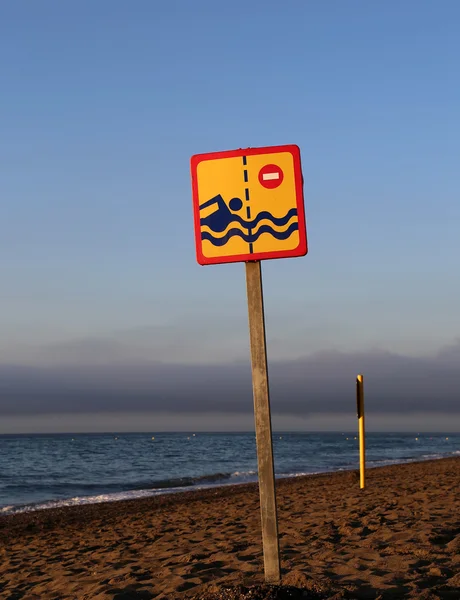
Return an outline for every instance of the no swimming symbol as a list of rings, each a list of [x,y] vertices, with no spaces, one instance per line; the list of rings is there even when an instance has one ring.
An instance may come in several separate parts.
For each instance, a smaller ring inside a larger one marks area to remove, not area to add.
[[[192,169],[197,257],[200,264],[254,260],[292,256],[303,256],[306,252],[306,242],[300,155],[297,145],[262,149],[252,149],[192,156]]]

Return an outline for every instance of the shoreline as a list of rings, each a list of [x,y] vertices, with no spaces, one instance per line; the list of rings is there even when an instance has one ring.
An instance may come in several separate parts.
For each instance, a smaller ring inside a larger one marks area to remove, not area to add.
[[[75,502],[73,498],[51,499],[25,504],[11,504],[0,507],[0,518],[37,512],[76,508],[80,506],[90,506],[94,504],[106,504],[146,500],[158,497],[207,491],[230,487],[231,488],[247,485],[257,485],[257,473],[254,481],[230,483],[223,482],[212,484],[171,487],[136,490],[125,490],[118,493],[123,494],[139,493],[140,495],[126,498],[117,498],[115,494],[102,494],[98,496],[115,496],[109,499],[97,500],[97,496],[79,496]],[[297,479],[359,471],[359,466],[340,468],[336,470],[318,471],[310,473],[303,473],[287,475],[283,474],[275,475],[276,485],[285,480]],[[455,458],[457,451],[453,451],[445,456],[434,457],[430,456],[423,458],[418,457],[402,459],[395,462],[389,462],[384,460],[380,461],[387,464],[367,466],[365,471],[384,468],[388,466],[394,466]],[[55,502],[56,506],[46,506]]]
[[[67,506],[62,506],[16,513],[0,514],[0,533],[15,521],[22,526],[30,528],[30,524],[36,524],[42,519],[47,522],[47,526],[54,524],[62,524],[67,521],[72,522],[83,516],[87,519],[98,518],[104,513],[109,517],[118,513],[123,509],[131,509],[135,512],[150,509],[174,507],[183,503],[193,503],[231,497],[237,494],[253,493],[258,492],[258,481],[244,483],[226,484],[200,489],[191,488],[183,491],[162,493],[150,496],[128,499],[113,500]],[[359,482],[359,469],[344,469],[340,470],[316,473],[276,479],[276,491],[296,483],[324,481],[330,478],[342,477],[352,483]],[[417,460],[389,465],[370,467],[365,471],[381,471],[392,470],[399,467],[456,460],[460,461],[460,457],[451,456],[434,459]]]
[[[259,584],[263,582],[263,570],[258,483],[249,483],[136,499],[59,508],[0,516],[0,596],[31,598],[89,598],[96,600],[111,598],[166,598],[172,600],[205,593],[212,586]],[[309,589],[328,586],[354,590],[352,598],[460,598],[460,456],[372,468],[368,470],[366,489],[360,491],[357,470],[318,474],[277,480],[277,494],[281,564],[284,584]]]
[[[0,515],[0,532],[14,522],[29,529],[31,524],[37,524],[42,518],[49,524],[62,524],[66,521],[72,522],[81,517],[90,518],[99,518],[103,512],[109,517],[114,513],[118,514],[123,509],[131,509],[135,512],[147,509],[160,509],[172,507],[179,505],[230,497],[236,494],[254,493],[258,491],[258,482],[225,484],[203,489],[188,489],[183,491],[162,493],[150,496],[137,498],[105,501],[68,506],[64,506]],[[326,479],[332,476],[341,474],[346,475],[355,474],[353,478],[358,477],[356,468],[351,470],[335,471],[276,479],[276,490],[295,481],[318,479]],[[387,467],[374,467],[371,469],[382,469]],[[434,460],[447,460],[443,458]]]

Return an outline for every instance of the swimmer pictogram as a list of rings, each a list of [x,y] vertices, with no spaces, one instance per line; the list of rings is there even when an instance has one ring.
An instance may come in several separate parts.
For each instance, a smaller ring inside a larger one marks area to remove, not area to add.
[[[196,155],[192,159],[192,179],[197,257],[199,264],[207,264],[299,256],[306,254],[307,248],[303,199],[303,185],[300,161],[300,152],[297,146],[279,146],[266,148],[251,149]]]
[[[228,208],[220,194],[207,202],[200,206],[200,210],[216,204],[218,209],[209,216],[200,219],[200,224],[206,228],[201,230],[201,236],[202,240],[209,240],[214,246],[222,246],[228,242],[229,238],[237,236],[249,243],[253,243],[264,233],[268,233],[279,240],[284,240],[288,238],[292,232],[298,230],[298,224],[297,220],[291,222],[285,230],[276,230],[273,226],[281,227],[287,225],[292,218],[297,216],[297,208],[291,208],[285,216],[277,218],[267,211],[262,211],[252,220],[245,220],[237,214],[232,212],[232,210],[239,210],[243,204],[240,198],[234,198],[230,200]],[[226,231],[225,235],[220,237],[212,234],[205,229],[207,228],[215,234]],[[236,227],[228,228],[230,224],[234,225],[238,225],[242,228]],[[272,225],[263,222],[260,227],[257,226],[263,221],[269,221]]]

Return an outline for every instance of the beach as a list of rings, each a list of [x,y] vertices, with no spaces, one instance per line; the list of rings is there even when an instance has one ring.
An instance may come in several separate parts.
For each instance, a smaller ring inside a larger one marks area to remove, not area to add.
[[[58,599],[93,599],[206,598],[217,597],[229,586],[251,586],[263,583],[263,566],[258,489],[257,484],[244,484],[133,500],[51,509],[0,517],[0,598],[7,600]],[[368,469],[365,490],[360,490],[358,472],[350,471],[285,479],[277,482],[277,495],[282,576],[283,585],[304,590],[304,598],[460,598],[460,457]]]

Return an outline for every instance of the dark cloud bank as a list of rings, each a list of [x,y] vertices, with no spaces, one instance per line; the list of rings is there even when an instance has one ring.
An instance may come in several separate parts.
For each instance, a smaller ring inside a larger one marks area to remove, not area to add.
[[[182,412],[253,412],[251,377],[249,362],[220,365],[171,365],[158,363],[135,366],[87,366],[38,368],[0,365],[0,410],[3,415],[34,415],[56,413],[84,413],[153,411]],[[359,354],[328,352],[290,362],[271,362],[269,367],[272,411],[279,414],[304,415],[315,413],[348,413],[354,411],[355,377],[358,372],[364,372],[367,410],[376,413],[445,412],[460,413],[460,342],[428,358],[417,358],[376,351]]]

